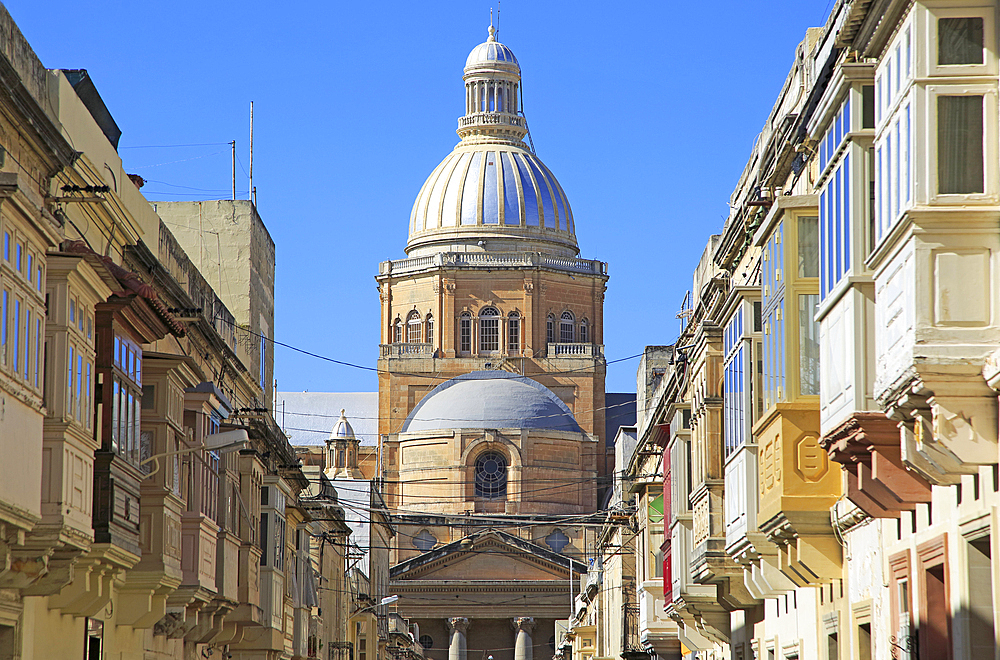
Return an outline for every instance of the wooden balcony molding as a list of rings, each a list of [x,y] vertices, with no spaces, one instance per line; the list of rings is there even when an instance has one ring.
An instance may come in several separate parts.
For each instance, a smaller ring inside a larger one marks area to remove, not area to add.
[[[819,443],[828,453],[831,460],[842,465],[846,473],[847,497],[872,518],[898,518],[900,511],[913,511],[918,503],[931,501],[930,483],[903,465],[899,424],[887,418],[881,412],[856,412],[840,425],[825,435]]]
[[[760,450],[758,528],[778,549],[778,567],[797,586],[822,584],[841,577],[842,548],[833,531],[830,520],[830,510],[842,493],[841,472],[838,465],[832,466],[828,455],[819,445],[819,411],[814,403],[778,403],[753,428]]]

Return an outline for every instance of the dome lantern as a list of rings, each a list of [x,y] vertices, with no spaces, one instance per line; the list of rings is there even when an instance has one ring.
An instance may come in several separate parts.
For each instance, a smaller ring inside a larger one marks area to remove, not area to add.
[[[526,122],[518,107],[521,80],[519,64],[511,49],[495,40],[495,28],[491,24],[487,41],[475,47],[468,56],[464,70],[464,76],[466,96],[465,115],[459,119],[458,135],[464,140],[479,135],[508,140],[519,144],[527,132]]]

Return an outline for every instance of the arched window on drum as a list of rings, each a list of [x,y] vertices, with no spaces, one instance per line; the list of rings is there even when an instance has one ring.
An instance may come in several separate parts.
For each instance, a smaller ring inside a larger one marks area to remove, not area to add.
[[[506,498],[507,492],[507,462],[505,457],[497,452],[486,452],[478,457],[475,464],[475,498],[496,499]]]

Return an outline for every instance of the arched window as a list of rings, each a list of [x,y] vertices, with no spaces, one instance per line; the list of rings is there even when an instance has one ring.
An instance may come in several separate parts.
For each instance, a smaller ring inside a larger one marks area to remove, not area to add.
[[[555,339],[554,330],[555,323],[554,318],[551,314],[547,316],[546,329],[546,341],[549,343],[554,343]]]
[[[579,332],[579,343],[586,343],[590,341],[589,325],[587,319],[582,319],[580,323]]]
[[[459,324],[459,351],[463,353],[471,353],[471,337],[472,331],[471,320],[472,322],[471,314],[467,312],[463,312],[460,317]]]
[[[422,331],[420,314],[414,310],[409,313],[407,320],[407,326],[406,339],[407,343],[419,343],[421,340]]]
[[[496,308],[490,307],[486,307],[480,311],[479,322],[479,351],[487,353],[499,352],[500,331],[500,313]]]
[[[511,312],[508,316],[508,352],[512,354],[516,354],[520,352],[521,343],[520,336],[520,318],[518,312]]]
[[[393,343],[402,343],[402,324],[401,320],[397,317],[393,325],[393,335],[392,339]]]
[[[575,322],[573,314],[568,311],[562,313],[560,321],[560,343],[574,343],[574,328]]]
[[[428,314],[425,320],[425,341],[429,344],[433,344],[434,340],[434,320],[432,315]]]
[[[496,452],[486,452],[478,457],[475,464],[475,496],[479,498],[494,499],[505,498],[507,493],[507,464],[504,456]]]

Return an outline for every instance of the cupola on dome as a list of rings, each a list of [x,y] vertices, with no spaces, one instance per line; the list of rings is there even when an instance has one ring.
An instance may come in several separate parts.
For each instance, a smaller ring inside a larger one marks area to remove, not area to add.
[[[470,53],[466,62],[466,68],[478,65],[497,62],[511,64],[517,66],[518,64],[517,60],[510,48],[500,43],[495,41],[495,29],[490,25],[489,33],[489,37],[487,41],[475,47]]]
[[[460,143],[434,170],[421,188],[411,212],[406,252],[414,257],[442,251],[462,251],[468,248],[490,251],[539,251],[574,257],[578,252],[573,216],[569,201],[559,182],[524,140],[528,133],[527,122],[519,104],[521,80],[520,67],[511,49],[496,41],[494,28],[490,26],[488,40],[474,48],[467,59],[464,71],[466,113],[459,120]]]

